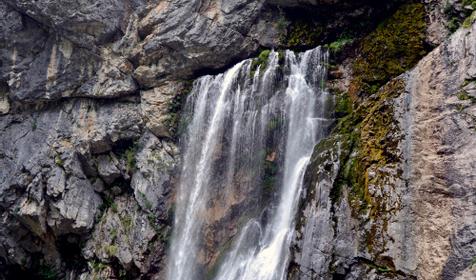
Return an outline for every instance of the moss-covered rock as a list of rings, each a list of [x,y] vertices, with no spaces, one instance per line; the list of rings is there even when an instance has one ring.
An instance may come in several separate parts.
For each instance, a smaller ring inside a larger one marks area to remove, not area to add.
[[[255,58],[252,60],[250,72],[250,76],[253,77],[257,69],[260,68],[261,72],[259,73],[263,73],[267,66],[268,59],[271,52],[271,50],[265,50],[261,51],[257,58]]]
[[[465,28],[469,28],[475,19],[475,15],[473,12],[476,8],[476,0],[461,0],[459,1],[452,1],[454,2],[447,1],[444,11],[448,22],[447,27],[450,32],[455,32],[458,28],[462,26]]]
[[[322,35],[323,31],[323,26],[313,22],[301,20],[292,22],[289,28],[288,32],[283,41],[289,48],[294,48],[314,46],[318,45]]]
[[[354,209],[356,214],[373,207],[378,207],[368,193],[368,188],[371,181],[368,174],[371,167],[374,168],[390,163],[396,162],[400,159],[394,155],[398,140],[393,137],[398,128],[393,113],[393,108],[392,99],[399,96],[404,90],[404,83],[400,78],[392,81],[384,87],[374,96],[366,101],[354,111],[339,121],[333,133],[341,136],[341,141],[349,150],[347,159],[342,163],[342,167],[334,183],[334,189],[332,190],[333,198],[337,200],[339,192],[343,185],[350,188],[350,202]]]
[[[360,54],[353,65],[354,78],[351,84],[350,91],[352,95],[371,94],[377,92],[379,88],[387,82],[393,77],[395,77],[414,66],[427,52],[425,45],[425,34],[426,30],[425,15],[425,8],[423,4],[419,3],[407,4],[399,8],[394,15],[384,22],[379,25],[376,30],[363,39],[360,48]]]

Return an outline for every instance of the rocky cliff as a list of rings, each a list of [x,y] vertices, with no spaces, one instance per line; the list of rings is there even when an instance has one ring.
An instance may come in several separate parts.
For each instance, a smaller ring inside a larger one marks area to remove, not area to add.
[[[0,9],[0,279],[164,279],[168,241],[171,230],[178,169],[181,165],[178,137],[183,128],[179,121],[183,100],[196,77],[220,72],[243,59],[256,56],[264,49],[305,49],[325,44],[331,53],[329,91],[335,95],[336,121],[332,135],[317,146],[305,177],[305,186],[296,220],[296,231],[289,271],[289,279],[469,279],[476,277],[475,178],[476,60],[476,29],[472,12],[476,5],[475,1],[367,1],[189,0],[37,0],[1,0]]]

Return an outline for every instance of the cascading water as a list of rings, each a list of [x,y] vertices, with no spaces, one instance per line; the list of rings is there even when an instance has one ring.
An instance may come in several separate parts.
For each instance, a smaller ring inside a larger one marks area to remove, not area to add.
[[[317,48],[297,55],[290,51],[283,53],[271,52],[266,62],[259,66],[251,60],[241,62],[223,74],[203,77],[197,80],[187,101],[183,121],[188,124],[188,129],[181,139],[184,152],[180,183],[178,193],[168,272],[168,280],[189,280],[211,278],[222,280],[247,279],[284,279],[293,227],[293,220],[305,170],[314,146],[324,136],[331,121],[329,115],[331,98],[322,87],[326,74],[327,53]],[[213,247],[226,241],[228,250],[219,250]],[[205,273],[213,264],[216,268],[213,273]]]

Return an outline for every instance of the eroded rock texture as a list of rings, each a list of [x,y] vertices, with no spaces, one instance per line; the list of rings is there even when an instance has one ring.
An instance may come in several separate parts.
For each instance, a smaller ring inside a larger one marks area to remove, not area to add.
[[[312,163],[306,176],[307,192],[303,195],[294,251],[295,255],[290,271],[291,279],[402,279],[473,279],[476,275],[474,260],[476,254],[475,205],[475,129],[476,106],[474,95],[476,24],[469,28],[460,30],[420,61],[414,69],[394,79],[365,101],[351,114],[339,122],[332,137],[316,147]]]
[[[2,0],[0,4],[0,279],[118,279],[164,279],[168,241],[173,213],[174,193],[180,160],[177,136],[183,128],[179,122],[182,103],[194,79],[200,75],[220,72],[239,60],[255,55],[263,48],[292,48],[300,50],[335,41],[341,43],[355,37],[340,56],[355,58],[355,47],[362,36],[371,31],[404,1],[384,1],[176,0],[37,0]],[[462,29],[447,40],[450,16],[460,23],[472,8],[467,1],[452,1],[451,15],[446,15],[444,2],[427,0],[425,4],[426,44],[438,47],[412,70],[385,86],[373,97],[353,100],[367,110],[359,114],[359,145],[354,146],[356,134],[344,123],[337,132],[318,146],[306,177],[307,187],[298,218],[294,260],[290,267],[290,276],[305,279],[335,278],[364,279],[471,279],[474,275],[474,204],[474,148],[476,30]],[[347,80],[352,80],[352,70],[347,62],[339,66]],[[352,161],[365,162],[365,170],[352,167]],[[372,153],[373,159],[364,158],[356,147]],[[359,174],[348,172],[342,177],[342,168],[358,170]],[[223,240],[210,240],[210,244],[222,244]],[[345,90],[350,87],[348,82],[340,87]],[[359,186],[353,189],[353,177]],[[221,236],[216,231],[209,236]]]

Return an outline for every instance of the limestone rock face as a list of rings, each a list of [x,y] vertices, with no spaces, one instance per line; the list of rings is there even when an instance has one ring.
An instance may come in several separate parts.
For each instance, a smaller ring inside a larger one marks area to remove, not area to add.
[[[146,122],[147,128],[158,137],[164,137],[171,138],[174,133],[173,129],[175,129],[179,121],[179,115],[171,111],[172,107],[179,105],[178,99],[186,93],[186,89],[183,82],[173,81],[165,83],[162,85],[150,90],[142,91],[141,96],[142,101],[141,104],[142,115]]]
[[[348,279],[469,279],[476,277],[476,271],[473,264],[476,251],[474,240],[476,233],[474,226],[476,205],[474,198],[476,181],[473,175],[475,171],[474,159],[476,103],[473,97],[476,63],[476,23],[470,28],[459,30],[422,60],[415,68],[392,81],[362,105],[368,110],[361,125],[349,134],[337,128],[333,136],[317,146],[306,176],[307,191],[302,195],[302,207],[298,216],[297,228],[290,271],[290,279],[330,279],[337,277]],[[359,159],[357,155],[365,146],[349,147],[349,135],[356,135],[366,142],[380,136],[383,142],[375,142],[367,156],[375,159],[365,171],[365,192],[356,200],[356,182],[344,178],[342,174],[352,178],[363,174],[346,174]],[[386,128],[377,127],[379,118],[372,113],[378,111],[380,116],[389,114]],[[384,154],[371,154],[379,150],[379,145],[383,145]],[[365,138],[369,129],[373,138]]]
[[[117,279],[122,276],[137,279],[164,279],[168,240],[171,231],[177,171],[181,166],[178,136],[182,130],[181,107],[194,79],[202,75],[219,73],[240,60],[257,54],[260,49],[288,47],[291,35],[304,36],[312,31],[334,30],[306,45],[293,45],[298,49],[315,44],[325,44],[348,36],[338,29],[357,19],[377,25],[374,18],[386,3],[375,4],[371,1],[315,0],[205,0],[5,0],[0,2],[0,279],[41,278],[46,271],[60,279]],[[474,259],[474,161],[474,101],[476,97],[475,28],[457,31],[448,42],[443,2],[428,0],[425,4],[430,24],[426,36],[429,43],[438,47],[413,70],[400,77],[405,89],[388,101],[369,100],[368,107],[382,112],[392,108],[392,132],[384,139],[394,144],[388,153],[396,160],[382,165],[374,164],[367,174],[377,182],[369,187],[367,200],[377,201],[383,215],[356,213],[355,193],[343,186],[338,197],[333,189],[340,171],[353,153],[345,137],[336,135],[327,140],[330,146],[317,147],[306,178],[307,185],[299,215],[290,276],[306,279],[346,275],[347,279],[419,278],[424,279],[472,279],[475,270],[470,264]],[[320,11],[336,11],[323,24],[310,30],[293,13],[306,11],[307,15]],[[211,207],[209,215],[216,218],[216,230],[206,235],[220,238],[231,230],[220,208]],[[454,0],[455,7],[462,11],[461,1]],[[374,134],[368,133],[367,140],[374,144]],[[298,32],[288,32],[292,23]],[[388,277],[386,268],[396,272]],[[237,195],[236,213],[240,213]]]
[[[113,207],[109,208],[99,222],[83,250],[84,255],[90,262],[92,269],[91,278],[103,272],[101,267],[94,267],[94,257],[103,262],[109,262],[113,258],[117,258],[120,264],[129,270],[138,270],[145,274],[153,264],[151,259],[155,256],[147,254],[151,242],[161,242],[156,237],[161,233],[158,229],[156,230],[155,220],[149,217],[147,213],[141,210],[136,201],[131,197],[120,196],[115,199]],[[166,236],[161,236],[158,238],[163,238]]]
[[[0,2],[0,180],[0,212],[1,218],[0,277],[19,278],[18,271],[26,271],[36,275],[46,268],[58,273],[58,277],[74,278],[85,270],[90,271],[80,277],[90,277],[101,266],[102,276],[115,277],[125,271],[132,276],[163,274],[166,240],[170,230],[172,199],[179,153],[175,144],[181,103],[180,96],[186,93],[188,80],[209,69],[220,69],[257,51],[258,41],[248,35],[265,1],[143,1],[139,0],[89,1],[11,1]],[[110,230],[119,226],[118,219],[127,220],[125,227],[117,229],[117,239],[110,236]],[[74,268],[68,266],[72,257],[77,263]],[[133,210],[130,220],[122,214]],[[107,249],[99,245],[108,244]]]
[[[132,60],[141,65],[134,71],[134,77],[146,87],[153,87],[158,85],[158,81],[165,76],[171,76],[175,78],[189,77],[201,69],[218,69],[230,64],[234,57],[245,57],[258,48],[255,40],[247,35],[252,24],[256,19],[263,4],[264,0],[254,1],[215,1],[175,0],[173,1],[160,1],[146,13],[144,17],[139,20],[136,32],[144,39],[131,53]]]

